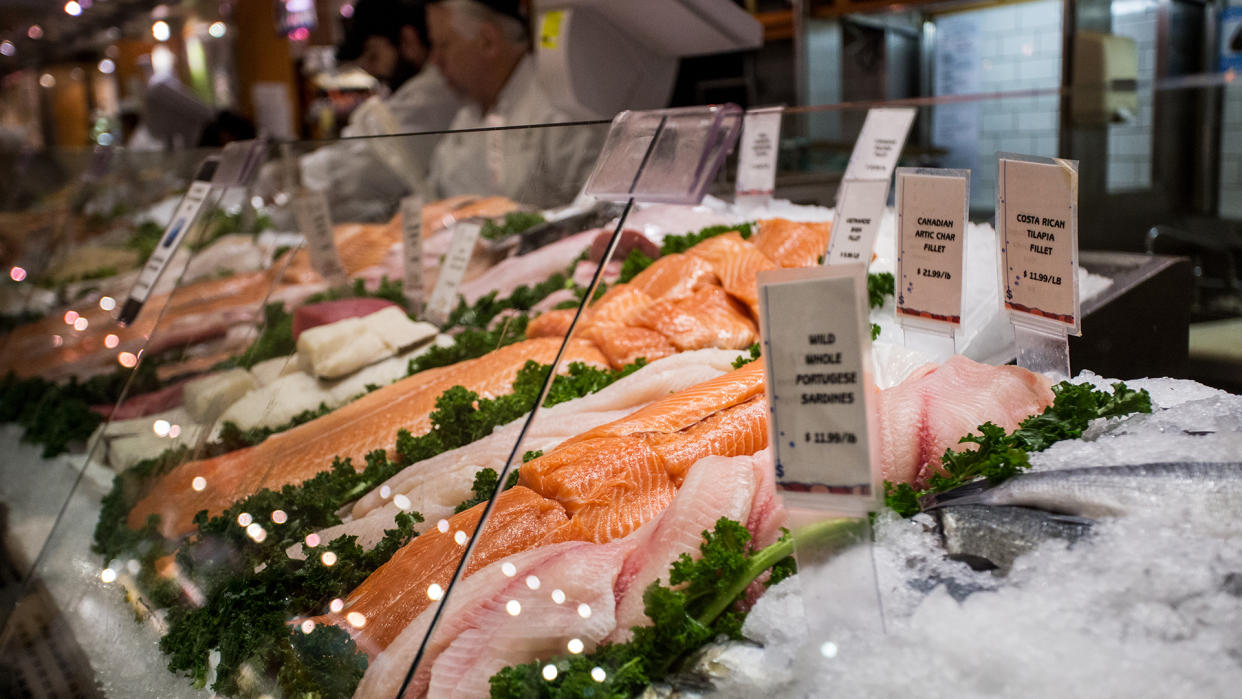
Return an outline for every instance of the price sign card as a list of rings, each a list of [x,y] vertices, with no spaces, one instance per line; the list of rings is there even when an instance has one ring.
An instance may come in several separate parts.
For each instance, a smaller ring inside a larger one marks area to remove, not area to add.
[[[888,195],[889,179],[875,180],[844,180],[840,186],[828,252],[824,259],[826,265],[857,263],[870,264],[880,223],[883,217]]]
[[[189,188],[179,203],[157,246],[146,263],[119,314],[118,321],[122,326],[128,326],[136,319],[152,289],[158,281],[177,249],[194,225],[208,196],[213,190],[212,182],[216,174],[219,161],[216,156],[210,156],[201,163]]]
[[[871,456],[868,406],[870,399],[870,327],[867,310],[866,269],[862,264],[763,272],[758,275],[763,346],[777,482],[797,499],[829,509],[859,511],[875,506],[878,470]]]
[[[895,167],[916,114],[915,108],[874,108],[869,110],[851,156],[844,179],[889,179]]]
[[[736,185],[736,195],[738,199],[746,199],[759,203],[770,199],[774,191],[777,162],[779,153],[780,132],[783,107],[751,110],[744,115]]]
[[[423,271],[422,216],[423,201],[420,195],[411,195],[402,199],[401,204],[403,241],[404,273],[403,292],[408,312],[416,316],[421,313],[425,299]]]
[[[334,284],[339,284],[345,281],[347,274],[340,260],[335,244],[330,211],[326,198],[322,192],[305,189],[298,194],[293,204],[295,217],[299,228],[306,238],[312,267],[324,278]]]
[[[969,197],[969,170],[901,168],[897,172],[897,268],[898,280],[896,313],[902,322],[942,324],[960,327],[963,279],[963,257]]]
[[[426,307],[425,318],[434,324],[441,325],[446,322],[456,304],[457,292],[473,254],[481,229],[481,224],[470,222],[461,222],[454,226],[453,238],[440,270],[434,289]]]
[[[1080,335],[1080,318],[1077,282],[1078,251],[1077,230],[1077,202],[1078,182],[1077,161],[1021,156],[1003,153],[998,155],[997,220],[1000,231],[1004,300],[1004,306],[1014,320],[1039,327],[1063,329],[1068,334]]]

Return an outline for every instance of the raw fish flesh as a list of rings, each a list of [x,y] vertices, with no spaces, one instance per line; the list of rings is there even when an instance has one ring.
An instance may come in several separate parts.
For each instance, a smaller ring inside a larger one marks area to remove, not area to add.
[[[385,649],[437,596],[432,585],[442,589],[448,586],[469,537],[477,526],[485,504],[480,504],[454,516],[420,535],[401,549],[345,598],[342,610],[314,618],[316,622],[337,624],[350,633],[360,649],[372,656]],[[529,549],[566,520],[565,511],[559,504],[519,485],[501,494],[466,568],[467,575],[512,554]],[[361,628],[348,622],[352,614],[361,614],[365,621]]]
[[[721,516],[743,523],[748,521],[757,483],[753,456],[726,457],[712,456],[694,463],[672,504],[659,516],[637,531],[633,536],[638,542],[635,553],[628,558],[617,581],[617,625],[611,640],[627,640],[630,627],[650,622],[645,616],[642,595],[651,582],[661,579],[667,586],[669,566],[682,554],[696,555],[702,540],[702,531],[711,529]]]
[[[885,480],[922,486],[940,466],[940,459],[946,449],[963,449],[970,445],[959,445],[959,439],[988,420],[1008,430],[1014,430],[1021,421],[1052,403],[1051,381],[1043,376],[1015,366],[991,366],[974,362],[960,355],[955,355],[941,365],[927,365],[893,388],[878,392],[878,419],[882,476]]]
[[[677,253],[662,257],[633,278],[630,283],[653,298],[675,301],[689,296],[704,285],[719,285],[719,280],[710,263],[702,257]]]
[[[308,329],[350,318],[366,316],[384,308],[396,304],[385,299],[362,297],[323,302],[301,306],[293,312],[293,336],[295,341]]]
[[[303,481],[328,468],[335,457],[350,458],[355,469],[365,468],[365,454],[377,449],[392,451],[398,429],[404,428],[417,436],[430,429],[430,414],[438,397],[448,388],[461,385],[485,398],[508,393],[519,369],[530,359],[542,364],[551,363],[560,344],[557,340],[537,339],[506,346],[479,358],[436,369],[431,369],[375,391],[327,415],[271,437],[258,445],[205,460],[186,463],[161,477],[131,511],[128,519],[129,527],[140,528],[151,514],[161,515],[160,533],[172,539],[192,531],[194,514],[204,509],[214,516],[234,502],[264,488],[276,488]],[[565,352],[564,363],[579,361],[598,366],[606,364],[601,354],[585,343],[572,342]]]
[[[709,263],[720,280],[723,288],[749,308],[754,317],[758,318],[758,298],[757,275],[761,271],[777,269],[778,265],[766,256],[753,244],[745,240],[735,231],[710,238],[690,248],[686,254],[702,258]]]
[[[793,221],[781,218],[759,220],[759,231],[753,241],[758,250],[784,268],[812,267],[819,263],[819,258],[826,253],[831,231],[831,222],[810,223]]]
[[[635,322],[664,336],[680,351],[712,347],[724,349],[744,349],[757,340],[757,328],[747,314],[746,309],[728,295],[721,287],[711,285],[702,287],[689,297],[674,301],[660,299],[649,305],[636,317]]]

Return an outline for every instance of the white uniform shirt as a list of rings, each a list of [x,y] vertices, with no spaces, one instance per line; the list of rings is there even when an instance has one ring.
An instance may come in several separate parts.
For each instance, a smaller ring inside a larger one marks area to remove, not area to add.
[[[574,199],[594,164],[607,131],[607,124],[602,125],[522,129],[446,134],[436,147],[430,175],[433,199],[469,194],[506,196],[516,201],[543,207],[567,204]],[[552,104],[538,80],[534,58],[528,55],[517,65],[501,92],[495,106],[485,115],[476,103],[466,104],[457,114],[450,127],[453,131],[524,125],[551,124],[576,120]]]
[[[376,148],[403,149],[407,163],[416,167],[416,177],[425,177],[434,149],[440,138],[439,134],[393,138],[364,138],[344,141],[317,150],[301,158],[300,167],[303,185],[327,194],[335,221],[384,219],[390,216],[399,199],[408,189],[407,178],[392,170],[375,152]],[[428,63],[418,74],[404,83],[382,103],[392,115],[398,133],[407,134],[446,130],[464,103],[449,87],[438,69]],[[368,110],[363,104],[352,114],[349,123],[341,132],[344,137],[372,136],[385,130],[368,118]]]

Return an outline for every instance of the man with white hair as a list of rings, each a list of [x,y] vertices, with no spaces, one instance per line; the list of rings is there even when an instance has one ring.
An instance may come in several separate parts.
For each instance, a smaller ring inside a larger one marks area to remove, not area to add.
[[[450,128],[455,131],[569,122],[596,118],[600,115],[570,114],[554,106],[538,79],[534,58],[530,54],[528,26],[519,0],[427,0],[427,26],[432,48],[430,59],[454,91],[468,102],[456,115]],[[502,195],[531,205],[550,206],[569,203],[583,184],[597,156],[607,127],[595,125],[446,134],[436,147],[431,166],[432,196],[441,197],[470,194]]]

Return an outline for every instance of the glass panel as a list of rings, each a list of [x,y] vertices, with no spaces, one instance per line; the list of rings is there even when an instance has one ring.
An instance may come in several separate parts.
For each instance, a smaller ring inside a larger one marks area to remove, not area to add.
[[[184,379],[178,407],[152,406],[132,422],[114,419],[85,462],[75,458],[63,469],[71,478],[86,465],[72,498],[53,498],[44,527],[66,501],[26,597],[7,625],[6,661],[24,644],[48,644],[68,660],[55,679],[119,695],[245,694],[413,695],[482,694],[498,690],[579,694],[594,686],[638,694],[653,680],[664,689],[760,694],[809,693],[825,675],[867,694],[892,685],[883,633],[901,634],[915,609],[946,623],[971,618],[981,637],[997,620],[944,598],[1004,586],[1004,578],[972,571],[945,554],[1007,571],[1014,557],[939,539],[955,514],[929,513],[912,522],[883,512],[874,524],[785,507],[774,477],[758,348],[756,271],[781,267],[814,267],[833,233],[831,205],[868,105],[842,104],[787,109],[775,200],[762,207],[734,205],[732,175],[721,173],[700,206],[637,203],[632,209],[573,199],[596,153],[571,178],[541,155],[526,178],[488,171],[489,185],[428,182],[419,216],[425,298],[455,268],[463,275],[444,326],[430,329],[395,309],[373,326],[377,296],[402,306],[408,178],[391,170],[370,201],[329,163],[392,168],[381,153],[426,147],[427,134],[292,145],[296,176],[269,162],[251,193],[233,192],[220,203],[241,225],[245,205],[261,200],[255,223],[196,250],[148,340],[134,346],[156,388]],[[1237,319],[1236,217],[1229,213],[1230,111],[1237,87],[1222,74],[1145,80],[1136,89],[1152,94],[1153,120],[1133,123],[1151,142],[1199,128],[1167,104],[1221,105],[1221,146],[1176,157],[1153,149],[1149,202],[1108,186],[1114,127],[1074,123],[1063,111],[1085,93],[1053,87],[912,101],[918,112],[900,166],[957,166],[955,143],[975,139],[959,353],[983,365],[1009,363],[1016,346],[997,299],[993,150],[1080,159],[1083,335],[1070,344],[1073,370],[1126,379],[1200,371],[1189,320]],[[878,434],[885,456],[885,479],[923,484],[945,450],[985,421],[1016,423],[996,409],[1011,393],[988,398],[953,425],[931,430],[928,392],[948,392],[935,405],[989,394],[990,387],[937,386],[957,366],[980,372],[1012,371],[964,363],[919,372],[924,356],[907,347],[893,311],[894,215],[886,209],[871,265]],[[331,246],[350,281],[336,286],[316,271],[293,209],[309,189],[325,193],[334,224]],[[607,124],[446,134],[504,149],[542,137],[602,143]],[[1172,430],[1231,432],[1236,399],[1197,387],[1194,395],[1217,401]],[[1011,129],[938,128],[947,111],[964,105],[1019,120]],[[1056,141],[1049,152],[1019,124],[1051,98]],[[669,581],[680,553],[697,560],[704,544],[712,559],[678,568],[697,583],[688,594]],[[602,282],[570,339],[569,324],[597,272]],[[1169,190],[1161,162],[1195,182],[1187,191]],[[177,440],[185,446],[170,459],[134,467],[134,459],[160,453]],[[765,591],[763,575],[786,576],[792,553],[805,570]],[[547,399],[529,426],[525,421],[563,350]],[[714,576],[749,551],[745,572],[722,582]],[[1106,461],[1099,442],[1070,444],[1089,460]],[[1068,537],[1083,532],[1083,521],[1058,519],[1050,526]],[[293,339],[293,327],[341,317],[351,316]],[[1049,398],[1041,393],[1014,412],[1036,413]],[[1047,581],[1028,558],[1015,574]],[[1207,435],[1227,460],[1231,436]],[[164,516],[146,533],[133,529],[155,512]],[[1176,440],[1149,436],[1178,459]],[[502,488],[482,526],[484,499]],[[455,267],[454,240],[470,254]],[[339,455],[351,461],[322,475]],[[602,256],[620,232],[611,260]]]
[[[307,248],[317,243],[299,213],[317,169],[332,160],[312,144],[294,144],[289,163],[311,176],[290,175],[277,158],[252,188],[223,191],[187,235],[185,251],[132,328],[150,339],[132,352],[144,384],[134,383],[98,439],[35,572],[35,587],[62,616],[50,622],[52,637],[70,639],[110,693],[188,693],[195,684],[223,693],[349,692],[367,663],[416,613],[411,605],[375,599],[364,584],[369,575],[405,580],[422,543],[444,539],[438,528],[486,491],[485,466],[500,470],[514,445],[515,422],[529,409],[563,340],[525,337],[527,314],[582,294],[573,280],[593,275],[591,222],[611,207],[542,208],[525,202],[547,201],[583,186],[560,170],[555,193],[539,190],[549,139],[599,148],[606,124],[461,134],[525,156],[511,161],[503,176],[520,181],[511,200],[488,186],[410,208],[397,197],[371,199],[380,223],[350,222],[340,210],[326,247],[349,279],[337,285],[320,274]],[[438,327],[405,312],[403,236],[419,235],[423,256],[416,261],[430,298],[461,255],[446,320]],[[402,149],[414,152],[440,136],[418,135],[330,144],[348,165],[353,154]],[[571,348],[564,361],[604,362],[594,350]],[[140,653],[147,659],[139,672],[122,657]],[[405,231],[405,211],[419,218],[421,227]],[[163,655],[142,650],[159,641]],[[483,456],[464,450],[479,442]],[[116,347],[101,362],[117,362]],[[135,608],[144,625],[132,625]]]

